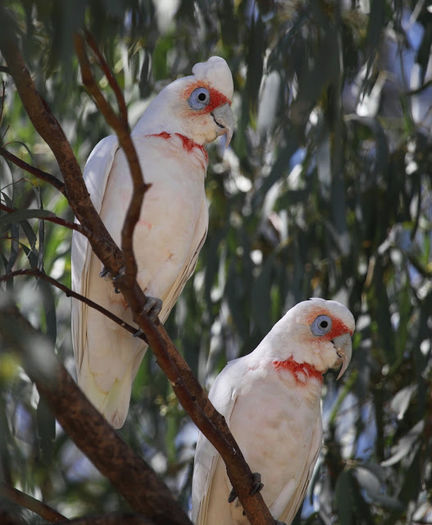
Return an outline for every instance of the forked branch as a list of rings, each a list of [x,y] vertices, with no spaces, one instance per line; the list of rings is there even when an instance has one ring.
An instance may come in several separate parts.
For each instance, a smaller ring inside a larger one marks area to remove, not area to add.
[[[134,273],[129,270],[128,278],[116,282],[134,316],[134,320],[144,332],[158,362],[172,384],[178,398],[193,420],[218,450],[226,465],[229,477],[252,525],[273,525],[274,521],[260,494],[250,494],[253,481],[252,474],[224,419],[214,408],[209,401],[206,394],[186,363],[179,354],[162,325],[154,325],[143,312],[146,297],[136,281],[129,278]],[[19,51],[15,36],[7,30],[0,32],[0,48],[9,67],[24,105],[37,130],[52,149],[64,177],[67,197],[81,224],[89,230],[87,236],[95,253],[112,274],[117,274],[124,265],[125,258],[112,239],[93,207],[82,179],[82,175],[71,148],[60,126],[36,90]],[[46,384],[37,383],[40,390],[50,403],[56,416],[66,431],[102,472],[109,477],[112,464],[107,464],[106,449],[92,448],[89,425],[97,438],[94,443],[108,434],[110,439],[117,437],[113,430],[106,432],[107,424],[103,418],[87,401],[63,368],[59,367],[55,373],[56,389],[55,397]],[[116,456],[115,482],[111,480],[125,497],[131,487],[131,479],[136,480],[136,458],[131,459],[130,451],[125,451],[126,456]],[[129,162],[134,182],[143,196],[146,190],[137,158],[127,144],[134,146],[129,134],[123,126],[119,131],[119,141]],[[82,37],[77,37],[76,44],[86,81],[91,85],[93,80]],[[122,233],[122,237],[132,232],[141,208],[142,197],[131,200],[132,211]],[[125,255],[132,256],[132,234],[129,239],[121,239]],[[140,509],[142,497],[141,491],[130,502],[136,510]],[[5,11],[0,8],[0,15],[5,20]],[[70,403],[77,408],[70,411]],[[96,84],[95,97],[99,96]],[[134,484],[134,488],[146,486]],[[84,423],[87,429],[83,433]],[[123,477],[118,477],[120,470]]]

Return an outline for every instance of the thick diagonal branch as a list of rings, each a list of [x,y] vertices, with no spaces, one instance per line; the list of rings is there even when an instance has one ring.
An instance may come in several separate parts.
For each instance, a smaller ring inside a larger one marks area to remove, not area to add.
[[[135,454],[93,406],[77,386],[66,370],[55,358],[50,341],[28,323],[20,314],[14,306],[6,305],[0,311],[0,341],[3,348],[18,352],[22,359],[25,370],[49,405],[55,416],[64,429],[77,445],[91,460],[94,464],[111,482],[130,504],[133,509],[150,517],[156,525],[192,525],[185,513],[172,497],[170,491],[143,459]]]

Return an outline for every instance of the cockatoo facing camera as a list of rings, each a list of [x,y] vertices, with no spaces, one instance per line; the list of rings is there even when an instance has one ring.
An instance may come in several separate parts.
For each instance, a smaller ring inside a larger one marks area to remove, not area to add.
[[[321,447],[322,433],[321,404],[322,375],[330,367],[342,365],[339,377],[345,372],[351,357],[351,339],[354,329],[354,319],[348,308],[337,302],[315,298],[298,304],[289,310],[252,353],[229,363],[217,377],[209,393],[209,398],[219,412],[224,416],[252,471],[260,473],[263,486],[261,493],[273,517],[289,525],[294,518],[302,502]],[[245,525],[249,523],[238,500],[229,504],[228,499],[232,488],[223,462],[213,445],[200,433],[196,449],[192,493],[192,520],[197,525]]]

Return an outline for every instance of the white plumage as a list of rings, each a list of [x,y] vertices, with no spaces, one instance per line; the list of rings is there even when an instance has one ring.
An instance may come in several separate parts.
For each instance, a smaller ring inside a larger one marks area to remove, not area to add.
[[[342,364],[341,374],[345,371],[351,356],[351,338],[354,328],[354,319],[348,309],[339,303],[316,298],[300,303],[287,312],[252,353],[229,363],[217,377],[208,395],[217,410],[224,416],[252,471],[260,473],[263,485],[262,494],[274,518],[290,525],[303,500],[312,471],[320,450],[322,435],[321,404],[322,374],[329,368]],[[196,447],[192,494],[192,519],[196,525],[245,525],[249,523],[238,500],[228,504],[228,497],[232,488],[223,462],[216,450],[201,433]]]
[[[138,267],[137,279],[145,294],[163,300],[159,319],[164,322],[195,266],[199,252],[207,234],[208,212],[204,184],[207,165],[207,154],[203,145],[226,133],[228,143],[232,135],[233,119],[230,107],[233,93],[232,75],[223,58],[212,57],[207,62],[196,64],[192,70],[193,75],[179,79],[166,86],[150,104],[133,130],[132,136],[139,158],[145,181],[152,184],[145,196],[140,218],[134,233],[134,250]],[[132,384],[146,347],[141,340],[135,338],[116,324],[81,302],[72,301],[72,337],[79,385],[93,403],[116,428],[121,427],[127,415]],[[120,245],[121,230],[132,193],[132,183],[126,159],[114,136],[108,136],[95,147],[86,164],[84,178],[93,203],[114,240]],[[99,276],[103,266],[93,253],[85,237],[74,232],[72,242],[72,289],[98,303],[129,323],[133,323],[131,314],[121,294],[116,294],[112,282]]]

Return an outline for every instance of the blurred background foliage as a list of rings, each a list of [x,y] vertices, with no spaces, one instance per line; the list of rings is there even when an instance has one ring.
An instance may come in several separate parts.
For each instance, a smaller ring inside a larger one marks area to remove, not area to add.
[[[432,4],[426,0],[220,0],[75,0],[13,0],[4,2],[13,12],[26,61],[41,93],[61,123],[82,167],[94,144],[111,132],[81,85],[71,36],[85,25],[96,37],[126,96],[131,122],[135,123],[150,98],[172,79],[190,72],[193,64],[214,54],[226,57],[234,76],[237,129],[232,145],[222,156],[222,145],[209,146],[210,162],[206,184],[210,208],[210,231],[196,269],[167,324],[169,332],[201,382],[207,386],[228,360],[250,352],[290,306],[312,296],[338,299],[348,305],[358,321],[351,369],[338,384],[333,373],[327,375],[324,403],[325,444],[298,524],[432,524],[432,402],[431,381],[432,287],[431,282],[432,160]],[[57,425],[13,354],[0,352],[0,475],[3,480],[45,501],[69,517],[123,508],[124,502]],[[187,509],[189,503],[192,459],[196,432],[148,351],[134,386],[131,410],[121,435],[152,464]],[[0,273],[34,266],[70,285],[70,231],[56,225],[0,212]],[[44,283],[19,276],[1,287],[13,294],[22,312],[55,342],[56,352],[73,372],[70,332],[70,300]],[[4,87],[0,135],[3,146],[31,164],[61,176],[46,144],[37,136],[24,111],[8,73],[1,72]],[[0,158],[0,196],[2,203],[22,209],[45,209],[72,220],[68,204],[58,192]],[[29,524],[41,522],[33,513],[16,509]]]

